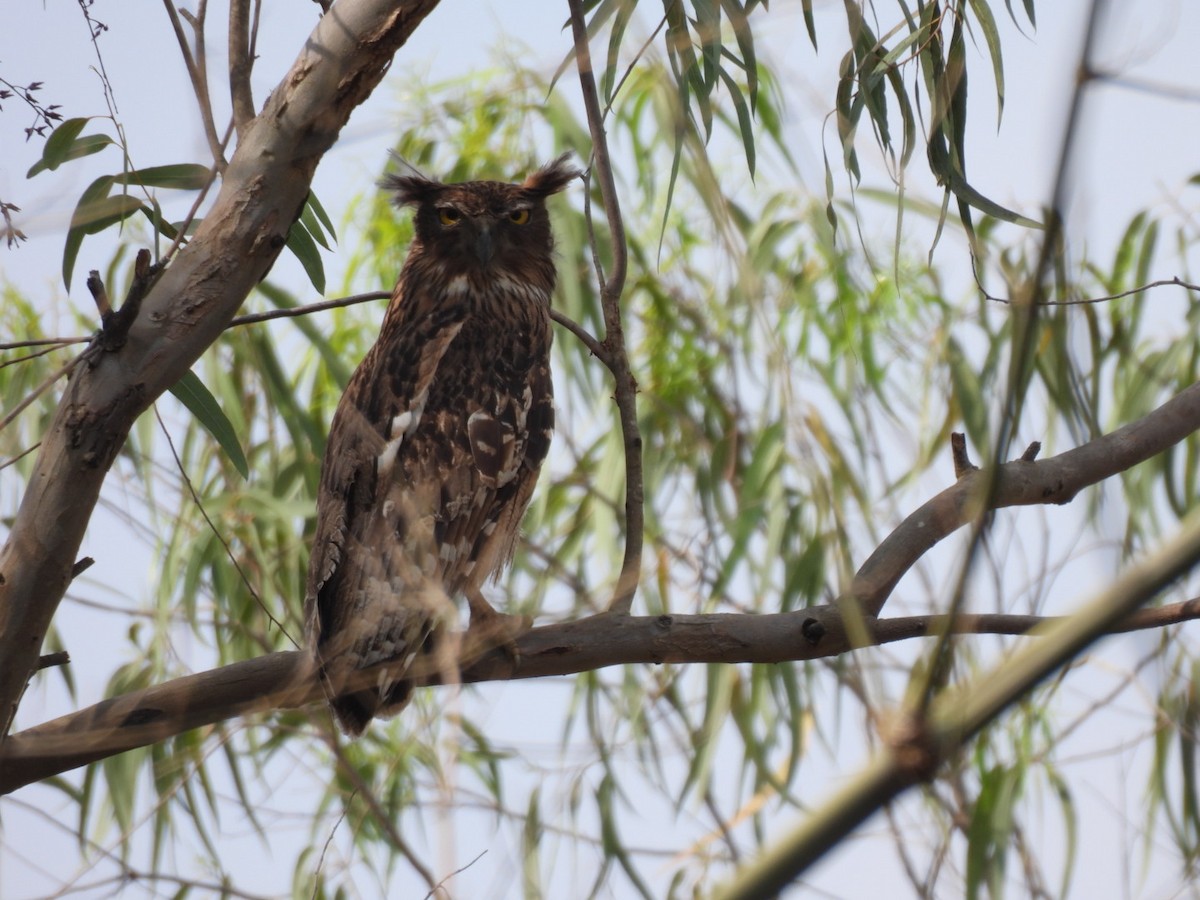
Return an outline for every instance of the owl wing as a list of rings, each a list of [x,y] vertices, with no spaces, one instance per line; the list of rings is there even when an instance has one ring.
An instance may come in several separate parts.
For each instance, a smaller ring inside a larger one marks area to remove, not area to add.
[[[325,454],[318,495],[317,524],[306,589],[306,624],[326,677],[408,653],[415,654],[424,647],[446,596],[437,580],[432,521],[428,514],[438,487],[430,477],[412,481],[400,475],[405,460],[427,456],[418,437],[431,384],[446,350],[462,326],[462,320],[444,312],[372,347],[352,377],[335,414]],[[401,680],[380,684],[376,689],[341,695],[330,701],[346,731],[359,734],[373,716],[397,712],[407,700],[411,687]]]
[[[461,421],[445,423],[447,432],[457,426],[461,438],[454,442],[449,462],[440,472],[442,486],[437,515],[438,542],[441,565],[438,573],[449,594],[478,589],[489,576],[497,577],[510,560],[519,534],[519,527],[533,491],[541,465],[548,452],[554,424],[553,391],[547,363],[536,364],[519,382],[499,385],[483,385],[467,404],[467,419],[463,430]]]

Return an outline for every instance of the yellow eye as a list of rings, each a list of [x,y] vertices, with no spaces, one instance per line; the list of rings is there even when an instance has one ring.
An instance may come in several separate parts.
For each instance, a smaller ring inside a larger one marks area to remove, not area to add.
[[[462,218],[462,214],[456,209],[449,207],[443,207],[438,210],[439,219],[442,224],[446,226],[452,226],[458,224]]]
[[[510,220],[516,224],[521,225],[525,224],[529,221],[530,214],[528,209],[522,209],[518,210],[515,210],[509,214]]]

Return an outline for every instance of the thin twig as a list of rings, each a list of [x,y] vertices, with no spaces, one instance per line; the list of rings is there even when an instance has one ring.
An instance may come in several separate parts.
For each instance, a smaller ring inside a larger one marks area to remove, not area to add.
[[[60,349],[65,345],[62,343],[56,343],[51,346],[33,353],[0,362],[0,369],[20,363],[29,361],[50,354]]]
[[[173,28],[200,110],[204,131],[217,171],[223,172],[227,165],[224,155],[224,149],[216,130],[211,101],[207,83],[206,54],[204,39],[204,20],[207,0],[200,0],[197,13],[193,15],[185,10],[183,15],[187,17],[195,35],[196,50],[194,55],[172,0],[162,0]]]
[[[564,327],[583,343],[594,356],[603,362],[607,361],[607,351],[603,344],[578,323],[556,309],[551,309],[551,318],[556,322]]]
[[[0,464],[0,470],[8,467],[14,464],[29,454],[40,448],[41,442],[39,441],[17,455],[1,463]]]
[[[457,869],[449,873],[438,882],[425,896],[424,900],[429,900],[434,894],[443,890],[443,887],[447,881],[470,868],[483,857],[487,852],[487,848],[478,853],[476,857]]]
[[[38,398],[44,392],[61,378],[69,374],[87,353],[86,349],[83,353],[78,354],[45,379],[28,395],[0,420],[0,431],[7,427],[18,415]]]
[[[0,351],[52,345],[63,346],[78,343],[86,343],[92,340],[94,336],[80,336],[78,337],[54,337],[4,343],[0,343]]]
[[[207,513],[201,499],[185,469],[171,437],[156,406],[154,410],[156,419],[165,438],[179,473],[200,513],[215,537],[220,541],[228,557],[248,591],[271,623],[295,646],[299,646],[298,642],[293,638],[281,622],[275,618],[251,583],[248,576],[237,560],[228,542]],[[264,649],[270,648],[264,645]]]
[[[299,317],[322,311],[390,298],[391,291],[373,291],[296,307],[239,316],[234,318],[226,325],[226,329],[282,318]],[[93,340],[95,336],[82,336],[41,339],[0,344],[0,351],[30,347],[52,345],[51,350],[75,343],[85,343]],[[578,327],[562,314],[552,313],[556,320],[573,331]],[[585,332],[576,334],[591,349],[595,339]],[[1,363],[0,367],[32,358],[30,356]]]
[[[42,670],[53,667],[67,665],[71,662],[68,651],[57,651],[50,653],[41,655],[38,660],[37,669]]]
[[[231,0],[229,12],[229,77],[233,114],[233,121],[240,140],[246,127],[254,118],[254,105],[250,80],[253,62],[250,49],[249,0]]]
[[[391,291],[374,291],[331,300],[322,301],[308,305],[239,316],[232,319],[226,328],[230,328],[282,318],[298,317],[321,311],[354,305],[366,302],[390,298]]]
[[[1167,279],[1161,279],[1149,282],[1137,287],[1113,294],[1094,297],[1088,297],[1063,300],[1050,300],[1042,298],[1038,301],[1040,306],[1071,306],[1103,303],[1139,294],[1153,288],[1168,286],[1178,286],[1190,291],[1200,291],[1200,285],[1185,281],[1177,276]],[[986,291],[982,286],[977,277],[977,282],[985,299],[1006,305],[1011,305],[1015,302],[1010,298],[995,296]]]
[[[620,574],[609,609],[613,613],[628,614],[639,583],[644,531],[644,495],[641,439],[636,406],[637,385],[630,369],[625,343],[621,311],[621,300],[627,272],[627,244],[598,97],[581,0],[569,0],[573,36],[581,89],[593,145],[593,164],[590,170],[597,178],[607,219],[612,246],[612,265],[608,276],[601,284],[601,301],[605,330],[603,344],[607,358],[602,359],[613,374],[615,399],[622,431],[626,469],[625,514],[625,551]]]
[[[356,767],[346,756],[337,737],[334,735],[329,737],[327,744],[335,755],[339,768],[354,785],[356,794],[363,798],[380,827],[389,838],[394,847],[400,852],[423,879],[432,892],[438,891],[438,884],[431,870],[420,860],[407,842],[400,834],[389,816],[379,803],[373,792]]]

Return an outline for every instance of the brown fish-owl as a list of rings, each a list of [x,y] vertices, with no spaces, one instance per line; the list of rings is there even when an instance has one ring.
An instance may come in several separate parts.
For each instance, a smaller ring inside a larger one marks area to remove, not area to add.
[[[480,593],[484,581],[507,565],[551,438],[554,420],[549,354],[552,339],[550,305],[555,279],[552,234],[545,201],[579,174],[563,156],[532,174],[521,185],[484,181],[448,185],[418,177],[392,175],[385,182],[398,206],[415,206],[415,236],[383,320],[380,335],[351,378],[333,418],[320,478],[316,532],[308,571],[305,616],[309,642],[329,686],[350,672],[387,659],[431,656],[437,633],[454,619],[454,598],[465,594],[471,613],[469,632],[512,632]],[[413,685],[393,676],[364,689],[331,694],[331,709],[345,732],[359,735],[374,716],[395,714],[408,701]]]

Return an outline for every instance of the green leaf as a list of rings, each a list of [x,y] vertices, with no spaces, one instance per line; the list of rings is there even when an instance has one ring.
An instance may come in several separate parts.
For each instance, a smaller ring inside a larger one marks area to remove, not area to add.
[[[322,247],[327,250],[332,249],[323,232],[322,226],[315,212],[307,201],[301,212],[300,222],[314,240]]]
[[[319,294],[324,294],[325,288],[325,275],[323,265],[317,245],[310,233],[298,219],[289,229],[286,245],[301,263],[313,286]]]
[[[53,171],[64,162],[90,155],[98,152],[114,142],[108,135],[91,135],[83,137],[76,136],[89,119],[83,118],[69,119],[61,124],[48,139],[43,149],[43,157],[28,170],[26,177],[31,178],[43,171]]]
[[[75,262],[84,236],[97,233],[143,208],[141,202],[127,195],[108,197],[114,181],[113,176],[102,176],[94,181],[82,194],[73,213],[64,247],[63,276],[65,286],[69,289]]]
[[[1005,96],[1005,86],[1000,38],[995,20],[992,14],[988,3],[981,0],[970,0],[970,4],[982,29],[992,63],[997,92],[998,109],[997,114],[997,127],[999,127],[1003,112]]]
[[[754,127],[750,108],[736,83],[722,68],[719,75],[726,85],[735,108],[749,172],[752,178],[755,174],[756,158]]]
[[[242,476],[247,479],[249,475],[248,464],[233,426],[211,393],[193,372],[188,371],[170,390],[213,436]]]
[[[67,119],[57,127],[46,141],[43,150],[41,164],[44,168],[52,171],[66,159],[66,155],[89,120],[85,117]],[[29,177],[35,173],[31,168]]]
[[[114,183],[127,185],[186,190],[201,190],[207,185],[212,174],[212,169],[199,164],[173,164],[130,171],[114,177]]]

